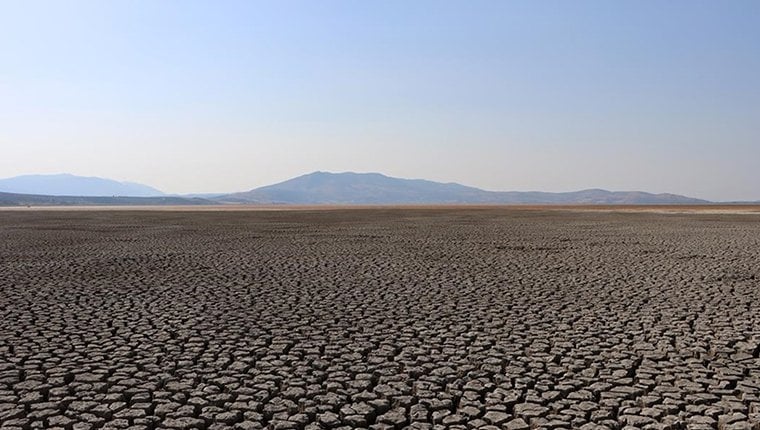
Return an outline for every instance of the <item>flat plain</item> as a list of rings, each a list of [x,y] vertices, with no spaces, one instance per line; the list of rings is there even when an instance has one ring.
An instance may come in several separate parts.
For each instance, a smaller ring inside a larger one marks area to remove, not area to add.
[[[760,429],[760,214],[731,211],[514,209],[450,207],[247,211],[120,210],[54,211],[21,210],[0,212],[0,428],[259,429],[512,429],[545,428]]]

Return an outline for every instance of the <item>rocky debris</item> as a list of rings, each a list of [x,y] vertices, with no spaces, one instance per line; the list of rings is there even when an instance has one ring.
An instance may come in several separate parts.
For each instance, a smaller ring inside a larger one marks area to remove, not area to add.
[[[298,429],[635,429],[760,429],[760,222],[747,215],[679,215],[491,209],[427,209],[398,209],[258,212],[5,212],[0,219],[0,425],[8,429]]]

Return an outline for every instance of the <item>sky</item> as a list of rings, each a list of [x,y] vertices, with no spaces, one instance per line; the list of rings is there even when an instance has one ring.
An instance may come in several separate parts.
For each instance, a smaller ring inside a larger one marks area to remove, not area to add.
[[[760,200],[760,1],[532,1],[392,1],[153,1],[30,1],[0,0],[0,178],[24,174],[67,173],[142,182],[170,193],[230,192],[247,190],[314,171],[380,172],[392,176],[461,183],[491,190],[568,191],[589,188],[677,193],[715,200]]]

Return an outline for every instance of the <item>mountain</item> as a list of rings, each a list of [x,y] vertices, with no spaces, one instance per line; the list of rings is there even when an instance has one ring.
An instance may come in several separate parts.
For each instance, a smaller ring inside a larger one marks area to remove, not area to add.
[[[405,179],[390,177],[377,173],[339,173],[316,172],[245,192],[222,195],[211,194],[203,195],[168,196],[155,189],[145,185],[100,178],[68,175],[29,175],[0,180],[0,206],[30,205],[34,206],[49,205],[191,205],[220,203],[225,204],[296,204],[309,205],[332,204],[384,205],[397,204],[626,204],[703,204],[711,202],[673,194],[654,194],[636,191],[626,192],[615,192],[597,189],[560,193],[538,192],[504,192],[488,191],[455,183],[443,183],[417,179]]]
[[[0,192],[23,194],[32,194],[54,196],[120,196],[143,197],[164,196],[161,191],[146,185],[129,182],[121,182],[109,179],[94,177],[85,177],[66,174],[56,174],[52,175],[25,175],[0,180]]]
[[[457,184],[446,184],[423,180],[411,180],[388,177],[378,173],[337,173],[315,172],[276,184],[255,189],[251,191],[223,196],[221,200],[232,202],[279,203],[298,204],[375,204],[398,203],[464,203],[483,200],[489,194],[482,190]]]
[[[453,183],[442,183],[425,180],[393,178],[377,173],[357,173],[349,172],[341,173],[315,172],[279,183],[244,192],[230,194],[214,199],[220,202],[230,203],[283,204],[488,204],[704,204],[708,201],[672,194],[655,194],[636,191],[630,192],[615,192],[597,189],[560,193],[538,192],[502,192],[488,191]]]
[[[21,194],[0,192],[0,206],[92,206],[96,205],[113,206],[131,206],[135,205],[146,206],[181,205],[205,205],[214,204],[215,202],[209,200],[197,198],[189,198],[166,196],[152,197],[86,196],[62,196],[40,195]]]
[[[665,193],[656,194],[638,191],[609,191],[601,189],[589,189],[572,192],[553,193],[545,192],[497,192],[501,201],[507,204],[581,204],[640,205],[649,205],[698,204],[708,204],[710,201],[673,194]]]

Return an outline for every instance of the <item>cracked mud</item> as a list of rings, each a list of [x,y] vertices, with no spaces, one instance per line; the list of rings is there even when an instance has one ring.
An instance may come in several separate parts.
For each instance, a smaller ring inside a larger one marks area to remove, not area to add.
[[[493,209],[359,209],[279,212],[0,212],[0,428],[128,429],[513,429],[543,428],[760,429],[760,217],[735,215],[564,212]]]

